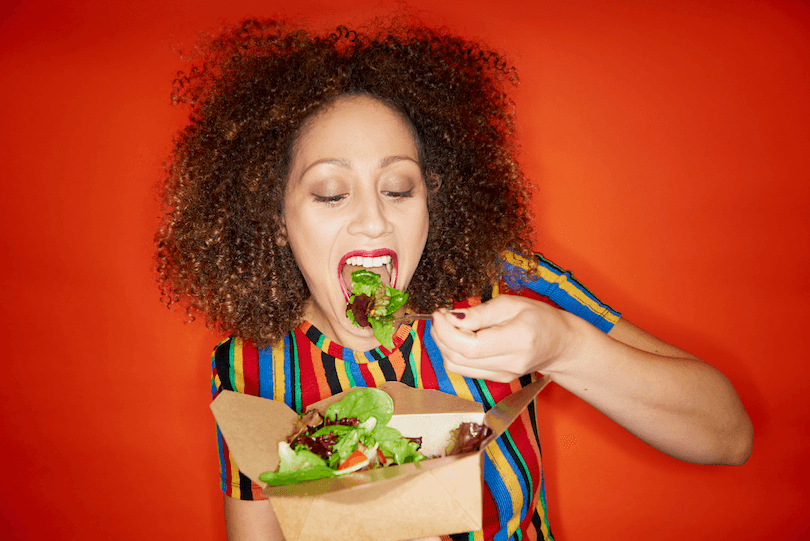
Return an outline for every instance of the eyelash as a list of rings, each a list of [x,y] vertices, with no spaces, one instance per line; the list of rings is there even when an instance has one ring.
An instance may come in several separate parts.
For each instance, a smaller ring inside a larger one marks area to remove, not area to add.
[[[324,203],[328,206],[336,206],[345,198],[347,194],[343,194],[332,196],[321,196],[316,194],[312,194],[316,202],[320,203]],[[413,197],[413,189],[402,192],[386,191],[382,192],[386,195],[395,199],[408,198]]]
[[[321,203],[325,203],[329,205],[335,205],[339,203],[347,194],[343,194],[332,196],[321,196],[313,193],[314,201]]]
[[[384,193],[389,196],[395,198],[408,198],[412,197],[413,188],[409,190],[404,192],[385,191]]]

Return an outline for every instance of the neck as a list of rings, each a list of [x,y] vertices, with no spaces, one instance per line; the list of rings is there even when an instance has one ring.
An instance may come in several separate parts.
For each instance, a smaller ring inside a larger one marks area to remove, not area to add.
[[[315,326],[325,337],[338,344],[354,351],[368,351],[375,348],[380,347],[380,343],[373,335],[371,329],[363,329],[357,328],[357,333],[349,332],[337,325],[333,325],[332,321],[328,318],[318,306],[310,298],[304,311],[304,318]]]

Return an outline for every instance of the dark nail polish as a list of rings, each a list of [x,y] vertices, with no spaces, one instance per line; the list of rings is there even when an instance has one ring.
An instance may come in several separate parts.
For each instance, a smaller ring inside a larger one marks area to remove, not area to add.
[[[459,319],[463,319],[467,316],[466,315],[465,313],[457,312],[449,312],[453,315]]]

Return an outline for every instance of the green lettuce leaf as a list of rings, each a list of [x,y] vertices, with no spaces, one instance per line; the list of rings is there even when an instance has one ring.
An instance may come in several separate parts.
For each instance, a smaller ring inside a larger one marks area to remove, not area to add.
[[[392,287],[386,286],[386,293],[391,299],[386,307],[388,315],[393,317],[396,311],[403,307],[409,298],[409,294]]]
[[[332,420],[340,418],[357,418],[361,423],[366,421],[371,417],[376,418],[377,426],[387,425],[393,414],[393,401],[387,393],[377,388],[357,388],[348,394],[338,402],[331,404],[325,412],[325,417]]]
[[[293,450],[287,442],[279,442],[279,468],[278,472],[264,472],[258,477],[261,481],[274,486],[292,484],[302,481],[319,479],[334,476],[335,472],[321,457],[304,448]]]
[[[347,309],[347,316],[354,325],[360,327],[364,325],[358,323],[351,307],[357,296],[366,295],[371,299],[367,316],[368,322],[372,329],[375,337],[386,349],[394,349],[393,338],[395,331],[392,321],[396,312],[406,304],[409,297],[408,293],[389,286],[384,286],[380,275],[365,269],[361,269],[352,272],[352,287],[350,300]]]
[[[395,331],[394,325],[389,321],[382,321],[377,318],[370,317],[369,322],[372,328],[375,338],[386,348],[390,350],[394,348],[393,338]]]
[[[363,294],[373,297],[379,288],[383,287],[381,277],[377,274],[368,270],[360,269],[351,273],[352,283],[352,294],[358,295]]]
[[[376,444],[385,457],[397,464],[420,461],[427,458],[419,452],[416,444],[405,438],[396,429],[386,426],[393,414],[393,401],[388,394],[378,388],[356,388],[339,401],[329,406],[323,416],[329,419],[356,418],[361,422],[358,426],[336,425],[325,426],[316,431],[315,435],[333,432],[339,436],[332,450],[333,454],[326,460],[308,450],[305,446],[299,445],[293,450],[287,442],[279,442],[279,467],[277,472],[265,472],[258,478],[269,485],[285,485],[330,477],[344,473],[335,471],[341,461],[352,454],[358,447],[358,442],[362,442],[367,448],[373,449]]]

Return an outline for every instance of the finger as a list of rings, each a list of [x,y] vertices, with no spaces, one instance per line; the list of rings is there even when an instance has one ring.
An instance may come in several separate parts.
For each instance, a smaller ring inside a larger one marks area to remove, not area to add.
[[[518,361],[516,355],[501,355],[472,359],[451,352],[444,358],[456,367],[464,367],[470,369],[496,373],[509,373],[515,377],[533,371],[524,364]]]
[[[520,376],[505,370],[493,370],[471,367],[467,365],[457,364],[450,360],[445,359],[445,370],[470,378],[506,383],[510,382]]]
[[[509,303],[500,302],[497,298],[490,301],[468,308],[456,309],[449,313],[454,315],[449,319],[456,328],[463,329],[474,332],[487,327],[498,325],[510,319],[514,314],[514,309],[510,310],[505,305]]]
[[[481,342],[478,338],[475,332],[464,329],[460,329],[455,326],[455,316],[440,311],[433,314],[432,332],[435,340],[443,346],[439,348],[444,352],[448,350],[458,353],[470,358],[476,358],[500,353],[496,344],[489,345]]]

